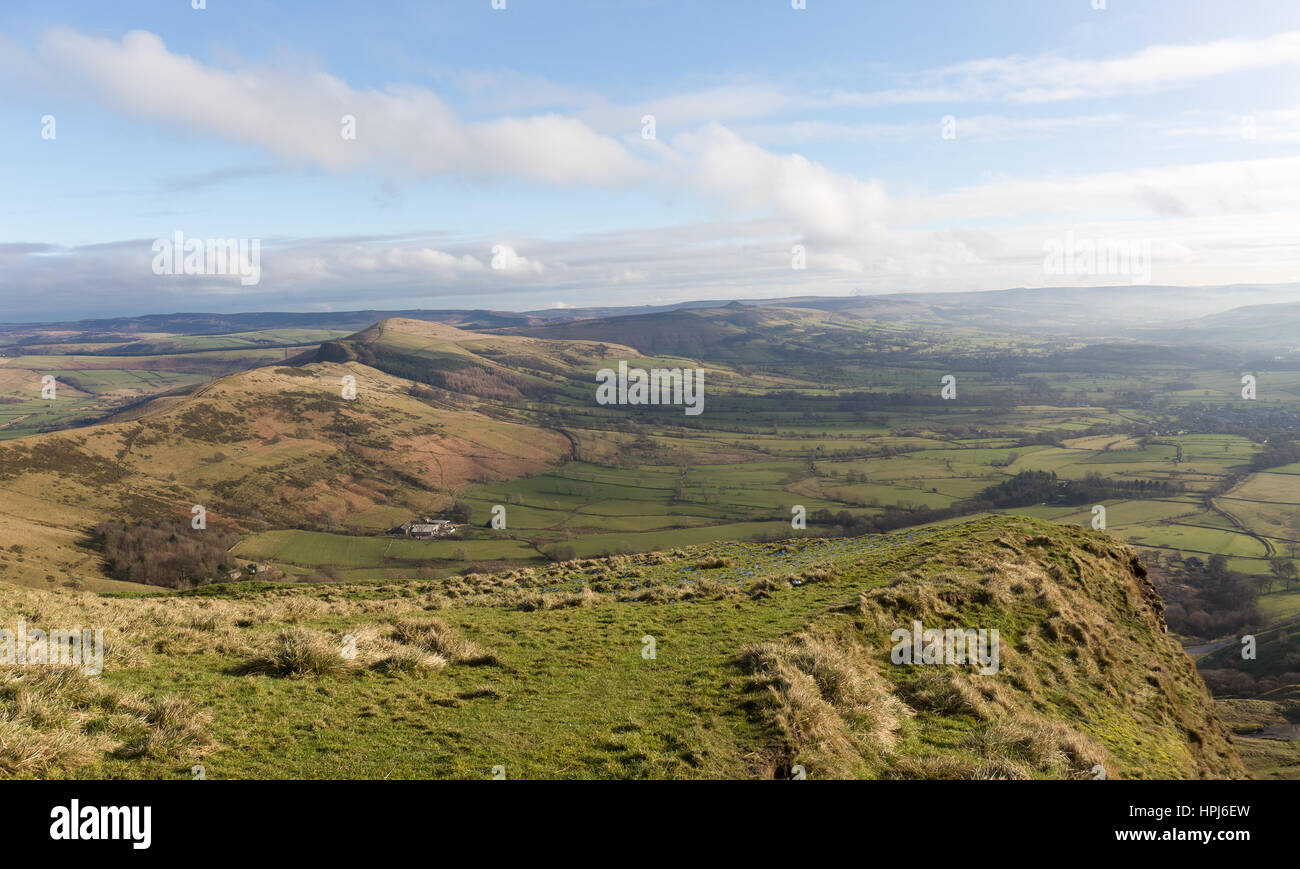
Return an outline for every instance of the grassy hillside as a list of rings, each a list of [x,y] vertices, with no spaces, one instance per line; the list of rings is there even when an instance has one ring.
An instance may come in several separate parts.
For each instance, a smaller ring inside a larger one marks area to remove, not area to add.
[[[86,540],[86,530],[107,519],[134,521],[166,517],[187,519],[196,504],[206,508],[209,522],[232,521],[245,530],[306,524],[319,528],[387,529],[416,513],[440,510],[468,482],[535,474],[570,458],[572,445],[561,433],[485,415],[465,402],[452,403],[412,394],[412,383],[354,363],[315,363],[302,366],[263,368],[214,381],[187,395],[158,400],[111,423],[0,443],[0,481],[6,493],[0,508],[0,532],[15,544],[0,554],[0,577],[26,584],[87,583],[100,588],[98,557]],[[342,398],[343,377],[355,378],[356,398]]]
[[[43,668],[5,668],[0,696],[0,770],[11,776],[187,777],[201,763],[208,777],[491,777],[496,766],[508,777],[786,777],[798,765],[810,777],[1091,778],[1099,765],[1109,777],[1183,778],[1241,776],[1245,772],[1191,662],[1164,630],[1159,600],[1131,550],[1102,534],[1028,519],[988,517],[952,527],[874,537],[719,545],[426,581],[323,585],[221,584],[174,596],[125,597],[0,585],[0,623],[105,626],[108,635],[104,674],[94,679]],[[966,665],[894,665],[890,633],[915,619],[929,627],[999,629],[1001,669],[987,676]]]

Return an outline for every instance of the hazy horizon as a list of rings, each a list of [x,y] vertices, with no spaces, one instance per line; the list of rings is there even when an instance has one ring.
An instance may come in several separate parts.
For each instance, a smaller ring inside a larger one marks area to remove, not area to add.
[[[550,314],[562,312],[663,310],[686,307],[721,306],[736,302],[752,305],[798,306],[798,301],[885,297],[925,298],[955,294],[970,296],[997,294],[1086,291],[1132,292],[1134,296],[1122,310],[1139,309],[1150,323],[1178,322],[1229,311],[1237,308],[1300,302],[1300,282],[1270,284],[1237,284],[1218,286],[1179,286],[1013,287],[983,290],[953,291],[931,291],[861,292],[720,298],[699,298],[666,303],[614,302],[576,306],[560,305],[532,308],[520,306],[448,305],[393,307],[369,305],[361,307],[332,306],[328,308],[299,306],[282,308],[250,309],[231,307],[224,309],[112,310],[80,316],[51,319],[26,318],[1,319],[0,326],[42,325],[177,316],[212,316],[343,314],[373,311],[377,313],[478,311],[518,314]],[[1143,293],[1151,290],[1201,292],[1199,296],[1183,296],[1177,309],[1164,308],[1161,300],[1149,300],[1143,305]]]
[[[126,3],[95,9],[0,9],[0,158],[13,167],[0,217],[0,320],[45,321],[151,312],[454,308],[517,310],[780,296],[976,291],[1015,287],[1280,283],[1300,276],[1300,156],[1300,10],[1262,2],[1003,4],[996,8],[950,2],[864,11],[854,3],[688,6],[568,3],[541,10],[521,1],[496,10],[488,1],[435,10],[398,2],[391,15],[313,7],[313,28],[295,26],[295,11],[248,4]],[[255,242],[257,271],[234,275],[209,259],[158,263],[157,244]]]

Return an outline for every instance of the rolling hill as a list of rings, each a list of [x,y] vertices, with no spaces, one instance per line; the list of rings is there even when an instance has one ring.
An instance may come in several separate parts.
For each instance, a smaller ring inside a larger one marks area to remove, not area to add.
[[[555,345],[533,339],[485,337],[435,323],[390,319],[338,344],[327,344],[287,365],[264,367],[218,379],[182,393],[163,396],[119,414],[103,424],[0,443],[0,481],[6,496],[0,510],[0,531],[23,551],[0,553],[0,576],[31,585],[67,582],[102,587],[97,555],[88,545],[87,530],[106,520],[138,521],[168,516],[187,520],[195,504],[205,507],[210,521],[229,521],[243,531],[282,526],[378,531],[447,506],[455,491],[470,483],[534,475],[571,459],[573,447],[568,436],[494,404],[493,399],[556,388],[568,380],[550,371],[586,363],[596,348],[573,341]],[[421,361],[420,377],[429,382],[441,363],[442,388],[424,385],[354,361],[358,354],[398,370],[400,362]],[[355,384],[355,399],[343,398],[345,377]],[[510,368],[493,358],[507,355],[519,366]],[[345,358],[315,362],[334,353]]]
[[[1289,302],[1278,304],[1248,305],[1190,320],[1148,328],[1144,330],[1149,339],[1172,343],[1196,343],[1243,348],[1255,354],[1294,353],[1300,346],[1300,303]]]

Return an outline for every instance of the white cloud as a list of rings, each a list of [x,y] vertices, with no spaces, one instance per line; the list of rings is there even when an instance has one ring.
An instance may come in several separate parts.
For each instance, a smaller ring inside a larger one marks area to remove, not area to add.
[[[720,298],[786,293],[985,288],[1042,284],[1042,240],[1070,232],[1155,238],[1155,271],[1165,283],[1293,280],[1300,263],[1294,232],[1300,200],[1300,157],[1278,157],[1096,172],[1060,166],[1048,177],[992,177],[954,189],[888,191],[882,181],[841,172],[797,153],[774,153],[752,139],[850,140],[906,136],[916,125],[805,120],[731,129],[714,118],[758,118],[798,103],[793,89],[733,83],[623,109],[600,103],[575,118],[548,114],[466,121],[429,89],[402,85],[361,91],[328,74],[238,65],[223,70],[171,52],[155,34],[133,30],[119,42],[60,29],[43,39],[33,80],[47,80],[52,71],[136,116],[263,148],[285,160],[342,172],[367,167],[475,179],[627,187],[665,196],[702,195],[722,205],[716,223],[551,240],[482,238],[455,244],[421,238],[314,239],[264,244],[262,286],[254,291],[214,278],[155,279],[150,273],[147,242],[59,250],[0,244],[7,303],[39,298],[44,306],[78,305],[89,290],[158,307],[194,308],[203,295],[243,298],[242,309],[267,308],[266,296],[295,305],[364,305],[368,293],[386,299],[466,298],[478,307],[497,299],[514,307],[536,294],[598,294],[618,286],[620,303],[638,304],[675,295]],[[1203,45],[1157,46],[1106,61],[1074,61],[1051,57],[990,59],[959,64],[924,75],[916,87],[870,93],[833,92],[806,96],[801,106],[875,105],[883,102],[980,99],[1027,103],[1175,86],[1217,75],[1294,63],[1300,58],[1300,32],[1256,40],[1225,40]],[[1103,113],[1063,118],[1016,118],[987,114],[959,118],[959,135],[994,139],[1126,122],[1123,114]],[[1168,135],[1213,135],[1231,119],[1190,117]],[[1260,129],[1288,134],[1297,127],[1294,110],[1259,114]],[[655,114],[664,140],[636,141],[641,111]],[[553,90],[536,82],[536,99],[590,101],[591,94]],[[790,246],[797,241],[808,247],[808,270],[790,269]],[[340,117],[357,117],[356,141],[340,136]],[[597,130],[606,123],[626,130],[626,142]]]
[[[796,220],[809,234],[844,236],[862,233],[882,217],[886,198],[883,186],[875,179],[865,181],[835,172],[798,154],[780,155],[772,153],[744,140],[720,124],[711,124],[698,132],[681,135],[673,140],[677,168],[689,186],[718,194],[743,211],[763,211],[775,208],[780,213]]]
[[[1124,55],[1100,59],[1073,59],[1050,55],[998,57],[962,62],[921,75],[928,83],[925,89],[898,92],[890,98],[896,102],[967,100],[1000,100],[1029,103],[1092,98],[1153,91],[1200,82],[1212,78],[1254,70],[1300,65],[1300,31],[1291,31],[1256,39],[1224,39],[1203,43],[1172,45],[1155,45]],[[875,95],[867,94],[862,97],[871,102]]]
[[[492,269],[510,275],[535,274],[545,271],[545,266],[541,263],[519,255],[512,246],[498,243],[492,246],[492,254],[491,265]]]
[[[900,76],[906,83],[898,87],[869,90],[818,87],[805,83],[733,82],[626,106],[613,106],[599,100],[582,114],[601,130],[624,130],[634,128],[643,112],[653,113],[662,128],[670,131],[707,121],[723,122],[811,112],[834,112],[849,108],[865,109],[909,105],[997,102],[1026,105],[1149,93],[1201,83],[1207,80],[1251,71],[1300,66],[1300,31],[1291,31],[1260,38],[1237,38],[1173,45],[1155,45],[1125,54],[1099,58],[1071,58],[1053,54],[980,58]],[[803,135],[825,132],[838,139],[855,126],[832,121],[807,120],[786,122]],[[889,134],[892,125],[857,125],[869,135]]]
[[[510,178],[564,184],[630,185],[705,194],[746,215],[775,214],[790,218],[811,238],[871,240],[882,237],[886,224],[995,216],[1002,218],[1038,211],[1136,208],[1171,215],[1205,209],[1259,209],[1297,200],[1296,162],[1286,159],[1145,170],[1053,179],[1004,179],[948,193],[891,201],[881,181],[838,172],[796,153],[774,154],[715,122],[632,151],[576,119],[551,114],[464,122],[432,91],[398,84],[381,91],[357,90],[329,74],[252,68],[221,70],[171,52],[155,34],[133,30],[119,42],[64,29],[50,32],[41,43],[40,57],[109,100],[144,118],[196,128],[236,141],[260,145],[288,160],[339,170],[371,165],[474,178]],[[1090,62],[1043,58],[998,58],[957,64],[935,75],[958,80],[963,91],[1027,100],[1080,88],[1158,85],[1300,60],[1300,31],[1257,40],[1224,40],[1203,45],[1155,46],[1120,58]],[[652,102],[660,111],[693,121],[730,104],[739,112],[760,113],[782,105],[781,90],[727,86]],[[961,120],[958,128],[975,135],[1111,122],[1114,114],[1070,119],[1007,119],[984,115]],[[342,138],[339,119],[345,114],[356,117],[357,140]],[[508,258],[508,273],[537,266]]]
[[[1235,141],[1247,141],[1262,144],[1277,144],[1300,143],[1300,107],[1264,111],[1229,115],[1222,113],[1194,113],[1164,127],[1161,131],[1166,136],[1177,138],[1205,138]]]
[[[1082,221],[1100,215],[1135,220],[1150,215],[1225,215],[1230,213],[1294,210],[1300,202],[1300,157],[1288,157],[1140,168],[1120,171],[1068,174],[1042,179],[1002,178],[940,194],[897,200],[893,218],[904,224],[921,224],[944,221],[1041,215],[1066,215]]]
[[[160,37],[145,31],[131,31],[119,42],[62,29],[49,32],[40,43],[39,58],[103,98],[139,117],[201,130],[234,141],[263,147],[285,159],[335,169],[398,164],[418,173],[450,173],[479,178],[517,178],[559,184],[623,184],[644,174],[646,168],[619,143],[576,120],[552,114],[476,122],[461,121],[432,90],[395,84],[384,91],[356,90],[338,78],[319,72],[290,72],[250,67],[238,70],[217,69],[168,50]],[[344,138],[344,116],[355,117],[356,140]]]

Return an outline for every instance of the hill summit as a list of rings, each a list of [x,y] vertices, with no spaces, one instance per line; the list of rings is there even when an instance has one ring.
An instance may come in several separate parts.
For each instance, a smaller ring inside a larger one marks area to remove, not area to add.
[[[777,769],[797,764],[829,776],[931,778],[1196,778],[1244,776],[1238,755],[1191,660],[1167,633],[1162,602],[1134,550],[1105,536],[1075,527],[1004,517],[985,517],[953,527],[890,535],[907,541],[883,577],[867,563],[841,563],[842,580],[857,595],[817,615],[800,632],[747,648],[743,659],[769,695],[764,703],[774,739],[767,750]],[[965,663],[949,660],[971,629],[994,636],[996,649],[971,644]]]

